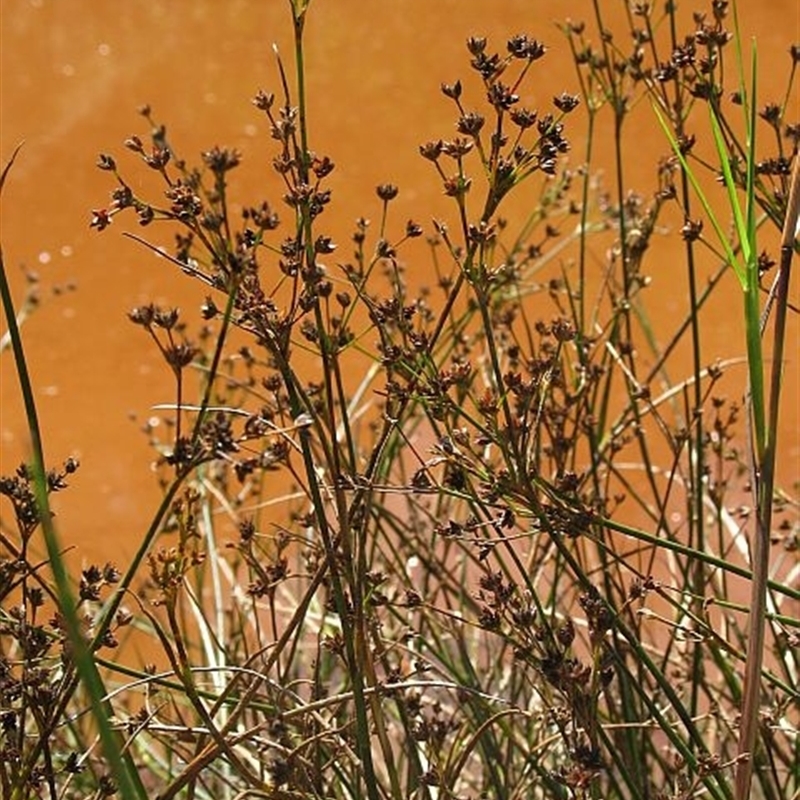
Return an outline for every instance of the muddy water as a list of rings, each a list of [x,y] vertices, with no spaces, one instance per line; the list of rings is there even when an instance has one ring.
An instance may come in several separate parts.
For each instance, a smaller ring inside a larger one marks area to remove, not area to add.
[[[122,153],[121,141],[132,132],[147,133],[135,109],[146,101],[169,126],[173,143],[188,157],[217,143],[237,147],[252,164],[237,177],[242,198],[261,199],[274,185],[268,165],[270,143],[250,99],[258,88],[277,89],[273,42],[291,64],[287,1],[179,0],[141,3],[98,3],[87,0],[2,0],[2,103],[0,120],[4,161],[18,141],[26,142],[6,188],[2,209],[3,252],[18,301],[26,288],[22,266],[41,276],[43,305],[24,326],[49,463],[77,454],[83,466],[57,504],[62,536],[88,559],[123,559],[132,552],[159,499],[149,449],[140,429],[155,404],[172,399],[170,378],[148,339],[125,320],[130,307],[150,300],[195,310],[203,294],[164,264],[119,234],[136,225],[122,221],[100,236],[88,229],[89,209],[105,204],[111,180],[93,167],[98,152]],[[548,44],[551,50],[530,87],[529,105],[544,104],[563,90],[576,92],[576,79],[557,21],[590,15],[591,3],[565,0],[397,0],[388,4],[361,0],[318,0],[310,10],[307,59],[314,150],[330,154],[338,166],[333,176],[334,202],[323,223],[337,241],[345,242],[355,217],[378,214],[373,187],[388,180],[402,186],[394,211],[397,220],[428,218],[444,209],[440,185],[417,151],[419,142],[452,134],[453,116],[437,87],[468,72],[463,42],[469,34],[484,34],[500,48],[510,34],[525,30]],[[740,3],[744,28],[758,37],[763,99],[778,99],[788,71],[787,49],[797,33],[797,10],[792,0]],[[11,356],[7,351],[1,358],[2,408],[0,472],[8,473],[26,453],[26,432]],[[708,313],[715,316],[703,339],[708,361],[742,354],[738,291],[731,278]],[[663,301],[654,309],[656,329],[668,330],[687,302],[679,251],[666,249],[663,264],[651,267]],[[636,157],[629,159],[629,181],[647,193],[654,188],[653,166],[666,147],[650,125],[637,140]],[[780,471],[784,483],[796,479],[800,454],[797,404],[784,408]],[[793,315],[787,357],[787,395],[797,397],[797,318]],[[598,140],[598,164],[608,163],[610,140]],[[623,3],[603,2],[621,24]],[[576,132],[573,159],[579,162],[584,145]],[[511,208],[510,218],[521,218],[522,208]],[[572,123],[578,131],[584,118],[576,115]]]

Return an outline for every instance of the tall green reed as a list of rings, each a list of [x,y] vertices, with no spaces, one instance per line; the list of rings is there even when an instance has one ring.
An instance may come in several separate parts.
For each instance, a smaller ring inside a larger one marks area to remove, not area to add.
[[[673,202],[690,218],[692,170],[684,157],[679,185],[668,163],[658,169],[659,190],[650,198],[632,191],[627,160],[630,109],[644,97],[658,97],[683,158],[694,104],[722,75],[694,70],[700,58],[679,34],[676,11],[631,10],[633,37],[615,38],[596,3],[593,29],[574,22],[563,27],[575,58],[580,94],[555,93],[552,109],[526,108],[526,86],[546,48],[531,36],[512,36],[501,55],[478,35],[466,42],[473,80],[441,86],[456,118],[456,133],[419,147],[452,204],[452,217],[437,219],[428,240],[435,284],[421,288],[404,271],[424,226],[394,221],[396,186],[377,187],[379,229],[360,219],[352,236],[353,253],[340,258],[325,219],[332,159],[311,151],[318,135],[308,119],[304,38],[309,2],[291,2],[294,70],[276,53],[280,92],[254,98],[269,129],[288,213],[283,223],[268,202],[247,206],[236,220],[227,176],[242,157],[226,147],[205,151],[200,168],[189,167],[147,108],[150,142],[131,136],[125,146],[163,180],[166,199],[138,197],[111,155],[98,162],[116,181],[110,207],[94,212],[93,226],[102,230],[122,211],[178,232],[170,263],[208,288],[195,340],[179,312],[148,305],[132,310],[130,319],[154,340],[175,380],[175,402],[160,406],[171,423],[156,452],[165,495],[132,563],[99,619],[99,631],[110,631],[123,594],[144,579],[136,624],[157,640],[167,667],[142,669],[105,656],[89,645],[115,687],[105,698],[130,736],[127,751],[161,797],[437,797],[487,794],[496,797],[734,798],[733,770],[744,763],[731,717],[754,682],[763,686],[775,724],[757,773],[760,794],[776,800],[793,787],[788,716],[793,699],[791,647],[776,635],[772,661],[753,667],[729,585],[737,577],[768,588],[776,603],[761,615],[778,632],[796,630],[799,621],[781,604],[799,598],[779,572],[765,583],[740,555],[737,522],[725,506],[733,483],[722,471],[736,458],[737,408],[713,395],[726,365],[709,365],[701,336],[706,304],[721,284],[724,266],[703,289],[695,273],[702,239],[693,225],[684,226],[689,306],[664,343],[649,318],[648,285],[657,279],[661,221]],[[589,108],[591,138],[584,166],[567,166],[568,128],[580,103]],[[597,191],[592,158],[607,113],[610,117],[615,159],[609,191]],[[715,3],[713,23],[699,22],[689,41],[720,57],[723,13]],[[530,213],[517,231],[499,214],[523,185]],[[688,331],[693,359],[688,369],[673,358]],[[740,147],[726,119],[708,135]],[[773,213],[781,203],[761,188],[759,198]]]

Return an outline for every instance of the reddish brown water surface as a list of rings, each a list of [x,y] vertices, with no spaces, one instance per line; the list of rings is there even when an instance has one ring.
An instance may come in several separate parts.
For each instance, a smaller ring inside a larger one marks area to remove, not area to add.
[[[6,187],[2,207],[3,253],[18,303],[24,292],[23,266],[40,274],[45,302],[23,327],[50,464],[76,454],[83,465],[58,503],[61,535],[87,558],[124,559],[135,547],[158,502],[159,493],[149,464],[154,457],[139,429],[155,404],[172,400],[171,380],[149,339],[125,319],[130,307],[150,301],[196,309],[203,294],[167,265],[119,234],[137,228],[133,219],[122,220],[100,236],[89,228],[90,209],[107,203],[111,177],[93,168],[99,152],[114,152],[128,167],[127,176],[143,174],[120,146],[130,133],[147,134],[147,126],[134,110],[144,102],[168,125],[173,143],[188,157],[217,144],[235,146],[245,155],[236,190],[250,201],[269,194],[280,205],[269,166],[270,144],[263,120],[249,102],[258,88],[279,89],[272,43],[292,66],[288,3],[203,0],[103,4],[86,0],[2,0],[2,159],[7,160],[17,142],[26,141]],[[464,43],[468,34],[486,35],[497,49],[515,32],[529,32],[551,48],[524,98],[529,105],[548,105],[553,95],[578,89],[568,50],[555,22],[590,16],[591,3],[561,0],[392,0],[318,0],[311,5],[307,36],[308,89],[314,150],[330,154],[337,166],[333,179],[334,199],[323,226],[344,243],[357,216],[379,214],[373,187],[388,180],[401,186],[393,212],[398,220],[414,217],[426,223],[444,208],[440,182],[416,150],[422,141],[453,135],[452,108],[439,93],[439,84],[470,73]],[[788,46],[798,38],[798,11],[794,0],[740,2],[743,29],[758,40],[763,99],[781,99],[789,69]],[[707,362],[743,355],[739,290],[731,274],[708,313],[704,337]],[[791,315],[780,453],[780,479],[787,484],[796,479],[798,462],[798,317]],[[27,435],[11,353],[2,354],[1,472],[9,473],[26,454]],[[653,309],[656,328],[665,330],[686,312],[686,289],[679,248],[670,244],[650,270],[661,300]],[[668,149],[649,119],[627,164],[629,183],[648,193],[654,189],[654,164]],[[585,117],[578,112],[569,122],[574,141],[573,164],[582,160]],[[602,1],[621,36],[626,31],[622,3]],[[612,141],[607,136],[597,142],[597,165],[608,164]],[[50,289],[74,283],[77,289],[55,297]],[[789,121],[799,117],[796,96]],[[739,367],[737,385],[744,386],[744,370]]]

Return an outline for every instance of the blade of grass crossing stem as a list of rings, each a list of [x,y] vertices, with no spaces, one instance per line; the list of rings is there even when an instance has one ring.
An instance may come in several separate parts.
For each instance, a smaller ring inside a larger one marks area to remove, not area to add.
[[[735,27],[737,61],[740,74],[740,91],[746,130],[746,153],[745,216],[741,212],[727,151],[715,109],[710,105],[712,129],[739,241],[744,258],[744,289],[746,342],[748,357],[750,438],[753,492],[757,509],[755,537],[752,548],[753,558],[747,661],[743,695],[735,789],[736,800],[746,800],[750,795],[753,767],[753,752],[758,724],[760,681],[766,622],[766,599],[769,552],[768,542],[771,514],[772,490],[772,469],[765,469],[766,450],[773,445],[767,440],[763,354],[760,330],[759,288],[756,249],[755,192],[756,84],[757,60],[755,45],[751,62],[750,92],[744,86],[743,57],[737,19]]]
[[[722,134],[715,112],[711,109],[711,122],[724,180],[735,221],[737,234],[746,260],[744,264],[736,257],[733,248],[695,175],[658,108],[654,106],[654,112],[694,190],[724,250],[728,263],[733,267],[744,293],[746,341],[748,356],[748,368],[757,457],[763,454],[766,428],[765,421],[763,368],[763,356],[759,328],[759,303],[758,270],[755,252],[755,218],[752,210],[754,189],[753,168],[755,156],[752,150],[748,150],[747,211],[745,218],[741,212]],[[752,112],[748,121],[748,143],[750,147],[754,144],[755,124]]]
[[[736,216],[737,233],[745,260],[745,314],[753,424],[755,429],[757,449],[756,464],[761,466],[767,444],[763,352],[760,333],[759,284],[756,238],[757,233],[755,191],[756,179],[756,134],[757,50],[754,41],[752,48],[750,83],[749,93],[745,84],[744,63],[737,4],[733,3],[736,60],[739,74],[740,93],[746,132],[746,152],[745,219],[742,221],[734,183],[716,116],[712,114],[712,121],[718,153],[723,166],[728,168],[725,181],[733,211]]]
[[[690,182],[707,217],[711,223],[723,249],[728,263],[732,266],[743,289],[746,284],[746,278],[744,266],[738,260],[731,245],[720,224],[694,172],[691,168],[682,152],[678,143],[658,107],[654,105],[653,109],[659,123]]]
[[[745,113],[747,122],[747,150],[748,154],[747,169],[746,200],[746,228],[748,235],[747,241],[749,249],[748,260],[756,261],[756,222],[755,215],[756,211],[755,194],[756,165],[755,150],[756,126],[756,97],[757,51],[754,42],[751,66],[751,91],[749,96],[743,92]],[[758,274],[755,269],[755,288],[758,289],[757,282]]]
[[[716,110],[713,105],[709,102],[709,111],[715,145],[730,205],[734,220],[736,233],[744,258],[745,266],[751,262],[754,240],[754,231],[751,236],[737,197],[737,188],[732,172],[727,149],[718,119]],[[751,170],[750,166],[754,160],[750,157],[752,151],[754,131],[750,132],[750,124],[748,120],[747,145],[747,182],[746,186],[747,200],[747,213],[748,223],[751,217],[750,206],[750,195],[752,191]],[[745,270],[743,282],[740,277],[743,287],[747,285],[747,275]]]
[[[756,152],[755,148],[756,128],[756,73],[757,63],[756,50],[754,44],[751,71],[751,89],[749,97],[749,113],[745,104],[748,125],[747,150],[746,220],[746,239],[748,243],[749,253],[747,261],[747,306],[746,313],[748,348],[748,357],[751,361],[751,390],[753,401],[753,411],[758,447],[758,463],[762,462],[767,442],[767,428],[765,416],[765,396],[763,351],[760,330],[760,314],[759,301],[760,291],[756,241],[757,225],[755,217],[755,172]],[[745,93],[744,100],[747,105],[748,97]]]
[[[769,536],[769,521],[771,517],[772,475],[762,475],[767,448],[774,444],[767,441],[763,352],[760,330],[759,287],[756,239],[755,194],[756,83],[757,59],[754,46],[751,67],[750,91],[746,90],[742,68],[743,60],[737,24],[736,31],[741,100],[743,105],[747,138],[746,155],[745,213],[741,208],[725,142],[718,116],[713,104],[709,104],[712,132],[735,225],[735,231],[743,256],[743,263],[736,258],[733,249],[698,182],[661,114],[654,106],[657,117],[693,187],[743,288],[746,344],[748,357],[750,446],[752,450],[753,484],[758,511],[753,552],[753,570],[747,661],[738,752],[741,759],[736,770],[735,800],[746,800],[750,793],[753,756],[758,718],[761,668],[763,657],[769,549],[765,538]],[[761,485],[758,475],[766,478],[770,485]]]
[[[49,507],[46,471],[37,411],[2,254],[0,246],[0,293],[9,328],[9,332],[26,413],[32,449],[32,468],[36,501],[47,551],[76,669],[90,696],[93,714],[112,775],[124,800],[146,800],[146,793],[129,753],[121,749],[119,736],[110,725],[111,710],[107,701],[104,684],[82,634],[73,594]],[[19,145],[0,176],[0,192],[19,149]]]
[[[715,110],[709,105],[713,135],[735,224],[736,234],[744,258],[743,281],[745,324],[751,402],[756,444],[756,462],[760,462],[763,457],[765,442],[765,412],[763,354],[760,333],[760,321],[758,267],[756,255],[756,225],[754,212],[755,154],[755,82],[756,56],[753,52],[753,72],[750,101],[743,97],[747,127],[747,150],[746,211],[742,214],[723,136]]]
[[[754,752],[759,724],[761,673],[766,627],[766,598],[769,567],[769,534],[771,523],[774,470],[774,442],[767,440],[763,359],[760,330],[758,267],[756,256],[756,227],[754,210],[756,109],[756,51],[753,47],[750,95],[744,87],[743,60],[737,19],[735,31],[742,100],[747,133],[746,223],[743,230],[737,218],[738,234],[743,245],[747,243],[745,307],[750,383],[748,421],[751,425],[750,447],[755,449],[751,458],[751,484],[757,513],[755,535],[751,548],[753,555],[751,592],[746,661],[735,780],[735,800],[747,800],[750,796],[754,764]],[[726,184],[733,181],[726,174]]]

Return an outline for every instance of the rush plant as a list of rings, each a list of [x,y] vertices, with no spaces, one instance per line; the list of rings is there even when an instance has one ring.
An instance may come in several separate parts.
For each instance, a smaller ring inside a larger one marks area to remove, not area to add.
[[[566,22],[560,31],[574,58],[576,90],[538,90],[547,49],[537,37],[513,34],[500,48],[478,35],[466,41],[467,77],[440,85],[455,127],[418,148],[451,205],[451,213],[397,221],[394,200],[404,187],[381,183],[351,232],[327,228],[333,155],[323,153],[307,111],[305,31],[310,2],[289,2],[295,45],[290,61],[276,51],[277,92],[259,91],[253,102],[273,146],[277,196],[254,201],[235,198],[230,177],[246,156],[214,145],[192,166],[151,108],[141,109],[146,131],[126,139],[123,154],[101,155],[97,164],[114,182],[109,203],[91,214],[98,232],[132,219],[147,232],[125,232],[205,288],[199,315],[145,303],[128,316],[161,354],[176,391],[156,409],[167,424],[149,429],[163,498],[126,571],[93,565],[74,581],[66,572],[46,502],[76,466],[47,471],[42,450],[0,485],[15,514],[1,529],[9,557],[0,564],[2,785],[9,797],[242,798],[692,798],[781,800],[798,793],[797,497],[775,482],[781,381],[797,213],[797,123],[786,119],[788,100],[755,111],[756,65],[735,90],[746,119],[741,137],[731,119],[724,78],[727,4],[717,2],[681,37],[677,10],[626,5],[630,31],[618,37],[595,2],[591,23]],[[749,381],[704,345],[709,306],[732,269],[743,284]],[[652,102],[667,138],[652,195],[628,184],[632,112]],[[675,274],[665,275],[661,255],[670,228],[682,239],[688,297],[668,331],[651,316]],[[38,441],[35,407],[4,271],[3,300],[34,443]],[[162,663],[145,667],[127,656],[129,640],[144,633],[157,643]],[[781,259],[773,290],[761,286],[771,264],[766,248],[782,226]],[[607,184],[597,175],[596,146],[609,133],[615,146]],[[774,129],[777,154],[758,155],[754,132],[760,121]],[[765,380],[762,338],[768,309],[774,314],[771,377]],[[156,177],[161,190],[138,193],[129,161]],[[731,238],[711,193],[725,191],[734,225]],[[570,142],[584,120],[588,126],[587,150],[575,155]],[[692,208],[697,201],[716,233],[710,242]],[[155,246],[153,229],[174,234],[173,251]],[[748,482],[756,500],[751,514],[736,499]],[[725,189],[709,184],[718,175],[703,146],[715,152]],[[35,560],[40,530],[51,575]],[[753,587],[749,609],[736,591],[743,580]]]

